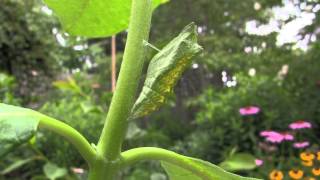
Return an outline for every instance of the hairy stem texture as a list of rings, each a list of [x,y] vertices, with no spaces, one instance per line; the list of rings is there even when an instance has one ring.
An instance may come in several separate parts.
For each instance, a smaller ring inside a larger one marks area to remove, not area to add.
[[[152,9],[150,0],[132,0],[132,6],[131,19],[129,27],[129,32],[122,63],[117,85],[116,90],[112,99],[109,111],[106,120],[105,125],[98,144],[98,153],[102,155],[109,160],[115,160],[120,154],[122,142],[126,133],[127,125],[127,120],[136,97],[136,93],[142,70],[144,62],[143,63],[144,49],[143,41],[147,39],[149,34],[150,25]]]
[[[127,130],[128,118],[135,100],[137,90],[141,75],[144,62],[144,52],[145,50],[143,42],[144,40],[148,40],[152,13],[152,0],[132,0],[132,4],[130,21],[126,46],[116,89],[113,96],[109,110],[103,130],[97,146],[97,164],[101,164],[103,162],[106,166],[104,171],[100,168],[92,166],[89,178],[91,180],[108,180],[114,179],[118,168],[117,167],[120,162],[120,154],[123,141]]]

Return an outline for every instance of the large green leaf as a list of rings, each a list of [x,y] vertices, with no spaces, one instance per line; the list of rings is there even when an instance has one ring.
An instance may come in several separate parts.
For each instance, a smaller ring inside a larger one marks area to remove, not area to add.
[[[235,174],[230,173],[217,166],[205,161],[193,158],[190,158],[186,157],[185,162],[192,166],[196,167],[201,170],[199,171],[205,172],[207,173],[209,177],[201,177],[188,170],[182,168],[178,166],[165,162],[161,163],[168,175],[170,179],[171,180],[257,180],[259,179],[243,177]]]
[[[255,168],[256,168],[255,157],[250,154],[244,153],[237,153],[228,158],[219,165],[222,168],[228,171],[236,171],[251,170]]]
[[[131,118],[133,119],[144,116],[159,108],[172,93],[175,85],[180,78],[182,74],[190,64],[194,56],[199,53],[202,49],[197,43],[197,38],[196,27],[193,22],[183,29],[183,31],[167,45],[158,53],[154,56],[150,62],[148,69],[146,79],[142,91],[139,96],[132,110]]]
[[[0,157],[4,155],[9,151],[16,146],[21,144],[27,141],[33,137],[36,131],[41,117],[40,114],[32,110],[14,106],[4,104],[0,103]]]
[[[89,37],[104,37],[112,35],[124,30],[128,27],[130,14],[131,2],[133,0],[44,0],[48,7],[52,9],[59,18],[65,30],[69,33],[73,35],[77,35]],[[167,2],[169,0],[153,0],[153,4],[154,8],[163,3]]]

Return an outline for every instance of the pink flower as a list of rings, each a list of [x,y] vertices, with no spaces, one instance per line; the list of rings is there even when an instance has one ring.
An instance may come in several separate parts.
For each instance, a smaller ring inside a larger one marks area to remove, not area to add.
[[[294,122],[289,125],[289,128],[294,129],[292,130],[301,129],[312,128],[312,126],[310,122],[301,120],[299,121]]]
[[[259,113],[260,112],[260,108],[255,106],[246,106],[248,107],[243,107],[239,109],[239,113],[244,116],[249,115],[254,115]]]
[[[292,134],[285,132],[286,133],[282,133],[282,135],[284,139],[285,140],[290,141],[294,140],[294,136]]]
[[[284,136],[282,134],[275,132],[274,131],[273,135],[269,136],[266,137],[266,140],[273,143],[280,143],[284,140]]]
[[[294,145],[293,146],[298,149],[301,149],[309,146],[311,144],[307,141],[302,141],[304,142],[298,142],[294,143]]]
[[[265,131],[260,132],[260,136],[265,137],[267,141],[274,143],[280,143],[285,140],[288,141],[292,141],[294,138],[294,136],[288,133],[280,133],[275,131],[267,130]]]
[[[262,166],[264,162],[263,160],[259,159],[255,159],[255,162],[256,166]]]
[[[277,132],[270,130],[264,130],[266,131],[261,131],[260,134],[260,136],[265,137],[273,136],[279,134]]]

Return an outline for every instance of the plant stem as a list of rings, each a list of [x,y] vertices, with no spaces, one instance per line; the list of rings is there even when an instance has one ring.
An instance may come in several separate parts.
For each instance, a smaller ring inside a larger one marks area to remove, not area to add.
[[[121,152],[122,161],[121,168],[123,168],[136,163],[140,161],[149,160],[158,160],[162,161],[178,166],[182,168],[190,171],[200,177],[204,179],[212,179],[211,175],[200,167],[198,166],[190,160],[190,158],[184,156],[171,151],[159,148],[151,147],[139,147],[141,148],[137,148],[126,151],[122,153]]]
[[[98,145],[98,153],[107,159],[112,161],[118,158],[121,150],[121,146],[127,129],[127,119],[135,100],[137,88],[139,83],[144,61],[143,62],[144,50],[143,41],[147,39],[149,35],[151,16],[152,11],[151,0],[133,0],[132,3],[131,20],[130,18],[129,32],[123,60],[115,93],[112,99],[108,115],[107,116],[104,128],[101,135]]]
[[[97,146],[97,156],[99,160],[96,161],[102,163],[104,162],[106,166],[104,170],[98,170],[96,166],[92,166],[89,179],[94,180],[110,180],[114,179],[116,166],[120,163],[120,154],[122,145],[127,129],[127,120],[135,100],[137,90],[144,62],[144,54],[145,50],[143,43],[144,40],[148,40],[152,13],[152,0],[132,0],[131,14],[129,28],[128,36],[123,59],[116,89],[114,93],[104,127]]]
[[[52,131],[64,137],[65,138],[74,145],[79,152],[82,156],[88,163],[90,165],[94,162],[96,154],[95,150],[94,150],[86,139],[76,130],[70,126],[62,122],[47,116],[43,115],[42,114],[42,118],[39,123],[39,128],[44,128]]]

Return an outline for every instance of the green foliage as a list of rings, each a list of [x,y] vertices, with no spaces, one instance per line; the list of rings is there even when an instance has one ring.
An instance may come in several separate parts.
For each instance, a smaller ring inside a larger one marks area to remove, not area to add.
[[[5,175],[10,173],[16,170],[29,163],[35,160],[35,158],[31,157],[33,158],[23,159],[17,160],[13,163],[8,166],[0,172],[1,175]]]
[[[3,73],[0,73],[0,102],[8,104],[18,105],[20,103],[21,99],[17,98],[14,94],[14,90],[16,87],[16,82],[14,78],[13,77]]]
[[[197,39],[196,26],[192,23],[184,28],[180,34],[175,38],[156,55],[153,58],[150,62],[145,82],[142,90],[134,106],[132,111],[131,118],[138,118],[146,115],[154,111],[160,107],[164,103],[168,96],[173,93],[173,89],[177,81],[178,81],[182,74],[190,64],[193,57],[200,52],[202,48],[197,44]]]
[[[318,107],[320,102],[319,91],[319,44],[315,43],[307,52],[292,50],[290,45],[281,47],[275,47],[275,34],[263,37],[251,36],[245,33],[245,23],[249,20],[256,19],[267,23],[268,8],[281,1],[258,0],[240,1],[176,0],[157,11],[153,27],[152,38],[159,37],[158,42],[167,42],[170,35],[189,21],[195,21],[199,24],[200,44],[204,45],[206,52],[195,60],[198,67],[188,71],[182,81],[178,82],[175,99],[176,103],[172,102],[156,114],[137,122],[142,127],[147,129],[142,130],[133,123],[130,124],[125,148],[149,145],[156,146],[160,145],[169,146],[173,145],[172,149],[194,157],[200,157],[215,163],[219,163],[228,170],[246,170],[254,168],[252,161],[254,157],[231,155],[235,148],[239,152],[247,152],[256,157],[271,158],[260,146],[263,141],[258,135],[260,130],[271,129],[286,130],[289,122],[299,119],[308,119],[315,125],[319,123],[320,111]],[[61,48],[52,37],[51,28],[58,27],[53,18],[41,13],[39,4],[22,1],[9,0],[4,2],[0,15],[2,22],[0,30],[0,68],[16,78],[18,87],[10,76],[0,74],[0,98],[3,102],[17,105],[21,102],[15,98],[16,94],[25,96],[24,102],[32,107],[40,105],[34,103],[36,99],[46,100],[42,95],[52,96],[44,105],[41,111],[63,120],[77,129],[88,138],[90,142],[97,142],[103,123],[104,113],[107,109],[106,102],[110,101],[111,93],[105,92],[109,82],[106,79],[108,72],[107,66],[101,66],[101,62],[108,64],[107,59],[94,53],[79,57],[79,53],[74,53],[69,47]],[[56,163],[64,167],[75,166],[86,168],[78,153],[67,143],[47,132],[40,132],[34,145]],[[124,29],[128,19],[124,18],[114,23],[124,22],[122,26],[100,29],[93,28],[109,18],[97,21],[98,16],[89,18],[77,14],[72,17],[60,17],[68,31],[68,26],[77,31],[92,36],[109,31]],[[79,78],[55,81],[54,86],[64,91],[47,94],[51,81],[44,77],[57,75],[51,72],[61,68],[71,71],[76,70],[91,77],[95,73],[101,73],[100,83],[103,88],[95,89],[89,87],[98,79]],[[280,166],[288,169],[295,161],[281,161],[293,155],[281,150],[274,153],[280,160],[249,172],[257,176],[265,177],[270,169]],[[157,166],[148,164],[131,170],[135,173],[124,177],[131,179],[148,179],[151,175],[144,170],[151,167],[153,172],[159,171]],[[257,116],[242,117],[238,112],[239,108],[248,105],[257,105],[263,110]],[[6,167],[7,162],[14,162],[7,172],[13,172],[29,159],[23,160],[8,156],[0,165]],[[221,81],[221,70],[228,72],[228,79],[236,76],[237,86],[229,88]],[[41,174],[38,163],[32,163],[17,173],[33,174]],[[57,6],[56,13],[73,10],[78,11],[83,9],[67,9],[69,5],[80,3],[85,1],[69,2]],[[81,69],[83,60],[89,56],[93,63],[99,62],[97,67]],[[313,142],[318,142],[318,126],[313,130],[304,133]],[[30,147],[24,146],[12,155],[30,157]],[[83,11],[106,8],[93,13],[107,13],[111,8],[102,6],[89,7]],[[88,41],[90,51],[97,47],[91,45],[97,42],[104,46],[109,43],[95,39]],[[259,52],[243,52],[246,47],[257,48]],[[122,51],[124,40],[120,34],[118,48]],[[253,68],[257,71],[256,76],[247,76],[248,71]],[[286,75],[280,71],[286,64],[290,69]],[[185,172],[183,169],[167,164],[176,171]],[[262,6],[260,10],[253,9],[256,2]],[[314,32],[319,23],[314,23],[310,32]],[[176,17],[174,23],[168,21],[172,16]],[[313,148],[317,149],[319,144],[315,143]],[[73,17],[82,21],[72,21]],[[194,92],[190,95],[190,85]],[[98,51],[106,51],[99,47]],[[32,91],[39,88],[42,91]],[[166,2],[159,0],[155,3]],[[73,23],[70,27],[67,23]],[[318,4],[314,1],[309,3]],[[162,121],[155,121],[166,118]]]
[[[226,160],[219,164],[219,166],[227,171],[233,172],[236,171],[248,170],[252,170],[257,167],[255,161],[256,158],[250,154],[244,153],[236,153],[227,158]]]
[[[43,168],[44,173],[48,179],[53,180],[57,180],[55,179],[61,178],[67,174],[67,170],[65,168],[61,168],[54,164],[50,162],[49,162],[45,164]]]
[[[104,112],[107,109],[106,104],[110,103],[111,96],[111,92],[97,92],[96,89],[89,87],[95,79],[87,79],[87,76],[82,76],[78,74],[80,76],[69,77],[64,80],[57,81],[62,84],[68,84],[71,79],[74,88],[65,88],[65,86],[58,86],[54,92],[51,92],[53,96],[57,97],[57,98],[47,102],[43,105],[39,111],[50,116],[55,117],[72,126],[85,136],[90,142],[97,142],[100,134],[100,130],[103,126]],[[55,134],[48,132],[40,132],[37,140],[39,147],[41,147],[42,151],[48,158],[53,160],[53,162],[66,166],[75,166],[75,164],[84,164],[84,162],[74,148],[70,148],[70,144],[58,138],[57,139]],[[82,78],[82,82],[78,80]]]
[[[78,94],[76,93],[82,94],[80,87],[78,86],[74,80],[75,79],[73,79],[69,77],[67,80],[68,81],[57,81],[53,82],[53,86],[54,86],[62,90],[67,90],[71,91],[76,94]]]
[[[169,176],[171,180],[199,180],[203,179],[222,180],[226,179],[231,180],[257,180],[259,179],[251,178],[247,178],[232,174],[225,171],[219,167],[212,164],[206,161],[204,161],[197,159],[191,158],[187,158],[185,159],[186,163],[194,164],[193,165],[198,168],[203,172],[207,172],[205,173],[209,175],[207,176],[200,177],[200,176],[189,170],[184,169],[178,166],[164,162],[162,162],[162,164]]]
[[[63,0],[58,2],[54,0],[45,0],[45,3],[51,8],[52,8],[59,18],[66,31],[72,35],[77,35],[89,37],[105,37],[110,36],[124,30],[128,27],[131,5],[131,0],[124,1],[112,0],[105,1],[103,0],[96,0],[92,1],[84,0],[72,0],[74,1],[67,0]],[[153,0],[153,4],[154,8],[163,3],[167,2],[169,0]]]
[[[81,60],[82,52],[72,50],[74,44],[67,43],[63,48],[57,41],[58,37],[62,37],[68,40],[60,31],[56,19],[42,11],[43,5],[40,0],[16,1],[18,0],[6,0],[1,2],[0,19],[0,71],[5,73],[15,79],[16,88],[10,92],[18,97],[24,105],[36,104],[37,102],[45,100],[45,95],[51,86],[50,81],[55,76],[63,69],[67,69],[82,66]],[[9,102],[18,106],[17,102],[13,103]]]
[[[15,147],[29,140],[34,136],[39,124],[41,117],[37,112],[27,109],[13,106],[0,103],[0,156],[3,156]]]

